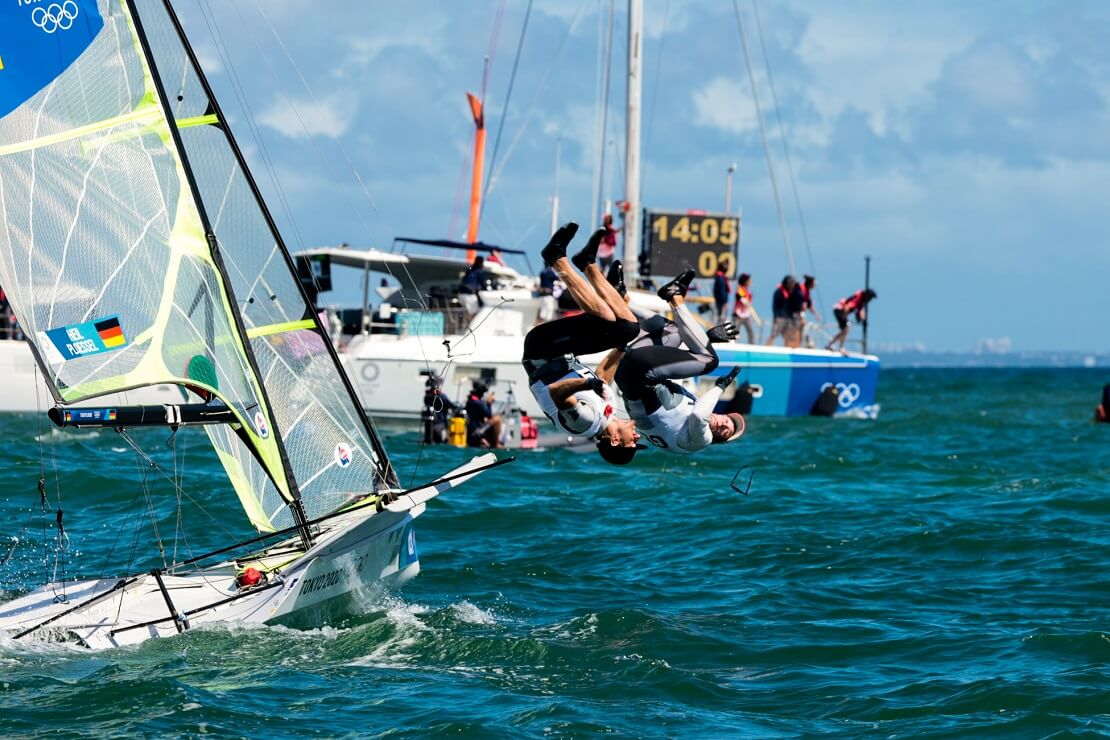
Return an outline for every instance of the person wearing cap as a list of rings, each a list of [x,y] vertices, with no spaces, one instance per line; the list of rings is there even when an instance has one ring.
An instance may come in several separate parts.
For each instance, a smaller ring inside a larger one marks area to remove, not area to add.
[[[624,397],[626,406],[638,429],[652,445],[670,454],[693,454],[713,444],[732,441],[744,433],[746,423],[739,413],[720,414],[712,412],[723,393],[732,383],[741,369],[737,366],[716,381],[714,388],[698,397],[674,381],[709,374],[718,367],[719,359],[711,344],[729,341],[737,335],[737,328],[731,323],[720,324],[706,332],[685,304],[685,294],[695,273],[688,270],[660,289],[658,294],[670,304],[675,320],[671,321],[655,315],[640,315],[641,335],[625,350],[615,350],[605,361],[619,360],[615,380]]]
[[[501,449],[502,419],[500,415],[493,412],[492,407],[493,395],[488,393],[488,386],[480,380],[474,380],[465,406],[467,425],[467,444],[471,447],[476,447]]]
[[[608,386],[616,369],[615,361],[603,362],[593,372],[579,360],[579,356],[598,353],[625,345],[639,335],[639,325],[624,299],[595,263],[604,228],[595,232],[583,249],[568,260],[565,252],[579,226],[571,221],[557,230],[542,251],[544,262],[553,268],[583,313],[551,321],[532,328],[525,337],[522,363],[528,375],[529,389],[546,416],[559,428],[573,436],[595,440],[601,458],[613,464],[628,464],[635,454],[639,437],[634,421],[617,417],[610,401]]]
[[[617,230],[613,225],[613,221],[612,214],[604,214],[602,227],[605,231],[599,246],[598,257],[599,268],[604,272],[608,270],[615,258],[617,238]]]
[[[838,343],[842,352],[849,331],[849,316],[854,313],[860,323],[865,325],[867,320],[867,306],[871,300],[877,298],[875,291],[868,289],[860,290],[849,296],[842,299],[835,304],[833,310],[834,316],[838,322],[839,332],[827,346],[827,350],[833,350]]]

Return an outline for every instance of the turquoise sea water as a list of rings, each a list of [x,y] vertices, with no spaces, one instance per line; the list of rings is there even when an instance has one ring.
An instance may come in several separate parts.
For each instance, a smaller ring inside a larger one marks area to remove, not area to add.
[[[317,630],[213,627],[132,648],[101,652],[0,640],[0,734],[200,735],[264,737],[386,735],[577,736],[608,732],[637,736],[937,735],[1089,736],[1110,733],[1110,427],[1090,422],[1105,376],[1093,371],[891,370],[881,375],[879,420],[754,419],[745,440],[686,460],[647,453],[627,470],[605,467],[588,455],[564,451],[531,453],[433,502],[417,523],[423,573],[372,612]],[[128,561],[145,500],[135,496],[145,469],[113,432],[51,434],[32,417],[0,417],[4,461],[0,472],[0,560],[13,537],[22,538],[0,570],[5,597],[45,580],[36,487],[41,451],[48,471],[56,465],[70,538],[69,572],[119,574]],[[181,434],[176,442],[186,487],[215,516],[243,534],[242,519],[200,434]],[[405,479],[427,480],[464,460],[463,450],[420,448],[416,432],[385,428],[386,443]],[[187,501],[183,519],[193,550],[225,541],[228,535]],[[168,484],[153,488],[161,535],[173,547],[175,506]],[[132,570],[155,563],[149,523],[134,553]],[[742,497],[728,486],[741,463],[755,471],[750,493]],[[160,433],[137,435],[164,464],[172,458]]]

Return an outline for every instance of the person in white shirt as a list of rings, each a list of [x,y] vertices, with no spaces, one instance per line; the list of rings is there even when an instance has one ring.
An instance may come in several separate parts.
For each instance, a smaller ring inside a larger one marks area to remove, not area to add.
[[[597,252],[604,230],[598,230],[581,251],[568,260],[566,250],[578,227],[572,221],[558,229],[542,252],[545,263],[553,268],[584,313],[541,324],[531,329],[525,338],[522,363],[528,374],[530,390],[545,414],[558,427],[572,435],[595,440],[601,457],[612,464],[627,464],[636,453],[638,437],[635,422],[615,416],[607,387],[616,369],[616,359],[605,359],[594,372],[581,363],[577,357],[624,346],[639,335],[639,324],[624,300],[595,264]],[[572,264],[581,270],[585,277],[573,269]]]
[[[659,295],[670,303],[675,319],[673,323],[657,317],[641,319],[642,333],[623,353],[619,350],[612,352],[605,362],[619,361],[615,379],[624,397],[626,407],[641,434],[656,447],[670,454],[693,454],[713,444],[732,441],[744,434],[745,422],[739,413],[717,414],[712,411],[724,391],[731,385],[740,371],[739,366],[717,379],[713,389],[698,397],[673,381],[708,374],[717,368],[719,360],[711,343],[729,341],[737,335],[736,327],[729,322],[713,328],[707,334],[685,304],[684,297],[694,273],[691,269],[660,289]]]

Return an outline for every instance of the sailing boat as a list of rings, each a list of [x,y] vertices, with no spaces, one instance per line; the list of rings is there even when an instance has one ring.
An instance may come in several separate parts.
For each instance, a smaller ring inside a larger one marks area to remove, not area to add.
[[[0,631],[14,637],[59,635],[98,649],[176,634],[206,621],[311,622],[416,575],[419,569],[413,524],[429,499],[503,461],[481,455],[430,484],[404,491],[295,274],[291,258],[168,0],[33,0],[0,5],[0,277],[56,404],[49,417],[61,427],[203,426],[247,517],[260,536],[140,574],[47,586],[0,605]],[[185,402],[153,406],[73,407],[76,402],[166,383],[180,387]]]

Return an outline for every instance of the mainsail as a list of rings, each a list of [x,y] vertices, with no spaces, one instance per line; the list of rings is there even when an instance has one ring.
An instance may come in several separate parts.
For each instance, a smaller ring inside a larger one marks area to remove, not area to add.
[[[384,452],[298,282],[288,254],[168,2],[161,0],[66,0],[62,2],[8,2],[0,10],[0,277],[57,403],[64,404],[156,384],[173,383],[202,398],[224,403],[240,422],[233,427],[207,427],[212,442],[253,525],[265,531],[324,514],[396,481]]]

